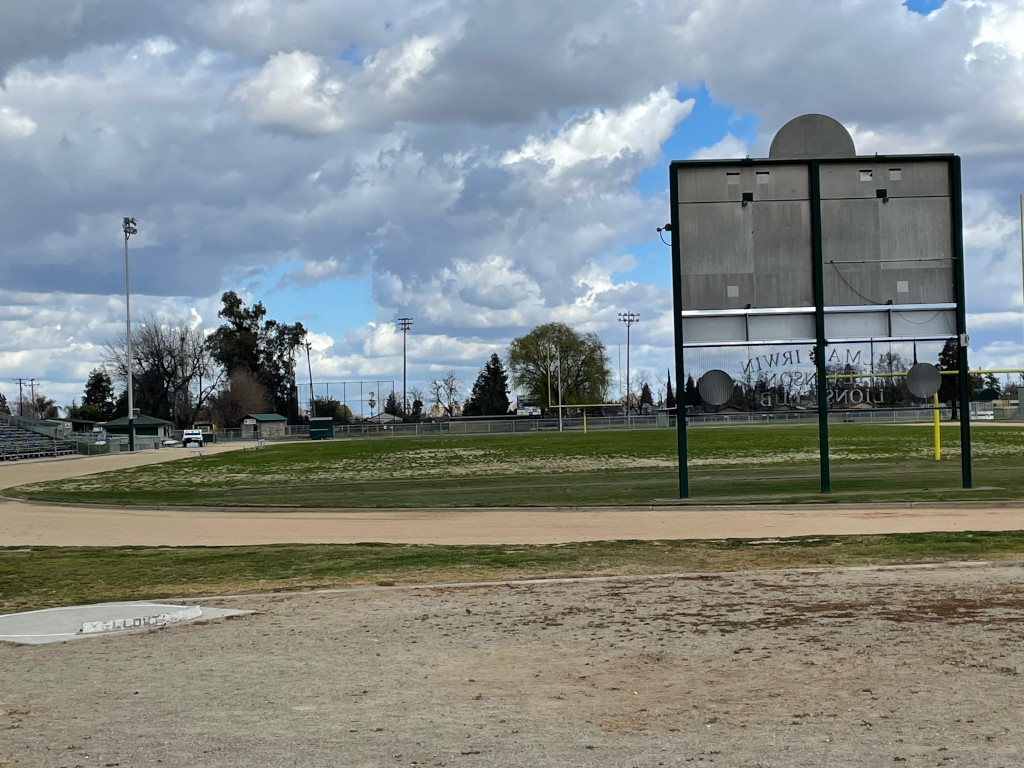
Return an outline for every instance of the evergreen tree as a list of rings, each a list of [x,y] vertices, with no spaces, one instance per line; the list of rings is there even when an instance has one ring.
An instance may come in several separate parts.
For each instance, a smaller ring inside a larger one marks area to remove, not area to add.
[[[0,392],[0,414],[11,415],[11,411],[6,398],[4,394]]]
[[[699,407],[702,402],[697,386],[692,376],[688,374],[685,386],[685,391],[684,404],[688,407]]]
[[[640,414],[644,413],[645,406],[648,407],[647,413],[652,411],[654,406],[652,394],[648,383],[645,382],[642,387],[640,398]]]
[[[463,409],[463,414],[469,416],[505,415],[509,409],[508,390],[508,376],[497,354],[492,354],[489,360],[479,374],[473,386],[470,397]]]
[[[665,406],[670,409],[676,407],[676,398],[672,388],[671,372],[669,370],[667,380],[666,391]]]
[[[394,391],[391,391],[388,396],[384,408],[385,413],[398,417],[402,416],[401,408]]]
[[[941,382],[938,394],[941,401],[949,403],[951,407],[951,420],[958,420],[959,388],[959,375],[964,375],[964,371],[957,375],[941,375]],[[939,355],[937,368],[941,371],[950,371],[959,370],[958,339],[949,337]]]
[[[108,373],[102,366],[91,371],[85,387],[81,407],[74,403],[67,409],[69,418],[73,418],[101,422],[109,420],[113,417],[115,405],[115,395],[113,383]]]

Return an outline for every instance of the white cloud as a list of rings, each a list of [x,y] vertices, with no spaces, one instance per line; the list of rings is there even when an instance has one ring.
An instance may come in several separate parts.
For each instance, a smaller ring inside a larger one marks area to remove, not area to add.
[[[979,336],[1015,338],[1021,295],[1016,203],[1024,167],[1024,51],[1019,3],[950,1],[926,18],[908,11],[899,0],[860,2],[712,0],[563,3],[523,0],[512,15],[500,4],[372,0],[281,2],[266,0],[170,0],[152,7],[129,0],[39,0],[13,5],[0,32],[0,160],[5,180],[0,199],[5,300],[20,297],[0,319],[0,354],[16,375],[36,376],[79,397],[89,366],[121,322],[120,216],[135,215],[142,231],[132,242],[133,279],[141,305],[198,315],[215,325],[219,291],[235,288],[254,299],[286,301],[280,319],[310,318],[324,376],[392,375],[401,360],[390,318],[397,312],[417,317],[409,377],[421,380],[453,366],[470,379],[488,355],[534,325],[557,318],[617,339],[616,310],[642,311],[636,365],[662,370],[672,353],[667,271],[650,268],[643,247],[667,217],[662,154],[669,137],[692,158],[766,154],[771,135],[787,120],[806,111],[832,114],[849,127],[861,152],[955,152],[963,156],[970,328]],[[302,304],[303,289],[328,281],[342,282],[354,276],[377,308],[376,317],[356,317]],[[669,80],[708,90],[697,102],[677,93]]]
[[[699,149],[691,154],[690,159],[720,159],[743,158],[749,155],[749,149],[745,141],[729,133],[713,145]]]
[[[345,120],[339,109],[339,96],[343,88],[342,81],[330,76],[319,57],[303,51],[294,51],[273,55],[255,75],[239,85],[233,96],[244,103],[253,119],[262,123],[290,128],[299,131],[319,133],[340,130],[345,124]]]
[[[6,106],[0,108],[0,136],[6,135],[11,137],[20,138],[24,138],[30,136],[37,131],[37,126],[36,122],[13,107]]]
[[[642,101],[614,110],[591,110],[565,124],[554,137],[531,136],[520,148],[506,152],[501,161],[508,166],[528,161],[536,162],[547,168],[549,178],[557,177],[580,164],[595,161],[604,165],[629,153],[636,153],[646,163],[657,157],[661,145],[670,135],[680,121],[690,114],[695,103],[693,99],[679,101],[668,88],[664,87],[650,93]]]

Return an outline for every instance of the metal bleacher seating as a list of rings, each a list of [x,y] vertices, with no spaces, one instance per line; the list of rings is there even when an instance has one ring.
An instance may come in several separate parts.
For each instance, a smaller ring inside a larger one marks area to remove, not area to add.
[[[76,448],[67,442],[17,426],[0,422],[0,461],[72,455],[77,453]]]

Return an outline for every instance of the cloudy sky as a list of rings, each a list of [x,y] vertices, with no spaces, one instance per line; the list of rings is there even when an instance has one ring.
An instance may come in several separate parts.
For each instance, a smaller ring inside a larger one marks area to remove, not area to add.
[[[132,316],[190,317],[213,329],[221,292],[234,289],[281,321],[301,321],[311,332],[315,381],[402,380],[402,342],[393,320],[414,317],[408,341],[410,387],[455,370],[468,387],[490,354],[539,323],[558,321],[602,336],[616,365],[626,334],[616,312],[641,312],[632,332],[632,366],[661,377],[672,363],[671,264],[654,228],[669,221],[667,165],[673,158],[766,156],[773,133],[790,118],[809,112],[830,114],[848,126],[860,153],[955,152],[963,157],[971,367],[1024,366],[1018,195],[1024,188],[1024,3],[998,0],[524,0],[512,3],[489,0],[32,0],[0,0],[0,392],[16,396],[15,377],[31,378],[62,406],[81,394],[87,374],[124,324],[123,215],[137,218],[140,232],[131,242]]]

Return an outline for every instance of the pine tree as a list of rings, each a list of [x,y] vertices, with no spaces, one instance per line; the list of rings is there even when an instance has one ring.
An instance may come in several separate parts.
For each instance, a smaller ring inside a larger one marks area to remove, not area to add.
[[[4,394],[0,392],[0,414],[10,415],[11,413],[7,400]]]
[[[653,410],[654,405],[653,401],[653,397],[648,383],[645,382],[642,387],[640,398],[640,413],[643,414],[645,406],[648,406],[648,413]]]
[[[702,401],[696,384],[693,379],[692,375],[688,375],[685,387],[684,405],[689,406],[697,407],[701,405]]]
[[[667,380],[666,391],[665,406],[670,409],[676,407],[676,398],[673,392],[671,376],[671,372],[669,370]]]
[[[956,421],[958,417],[959,391],[959,375],[963,375],[962,371],[958,376],[948,375],[942,376],[938,394],[941,401],[948,402],[951,407],[951,419]],[[940,353],[938,360],[938,367],[940,371],[951,371],[959,369],[959,358],[958,339],[949,337]]]
[[[464,406],[463,414],[469,416],[505,415],[509,409],[507,374],[497,354],[493,354],[476,379],[469,399]]]
[[[388,396],[384,408],[385,413],[398,417],[402,416],[400,404],[398,402],[394,391],[391,391]]]

